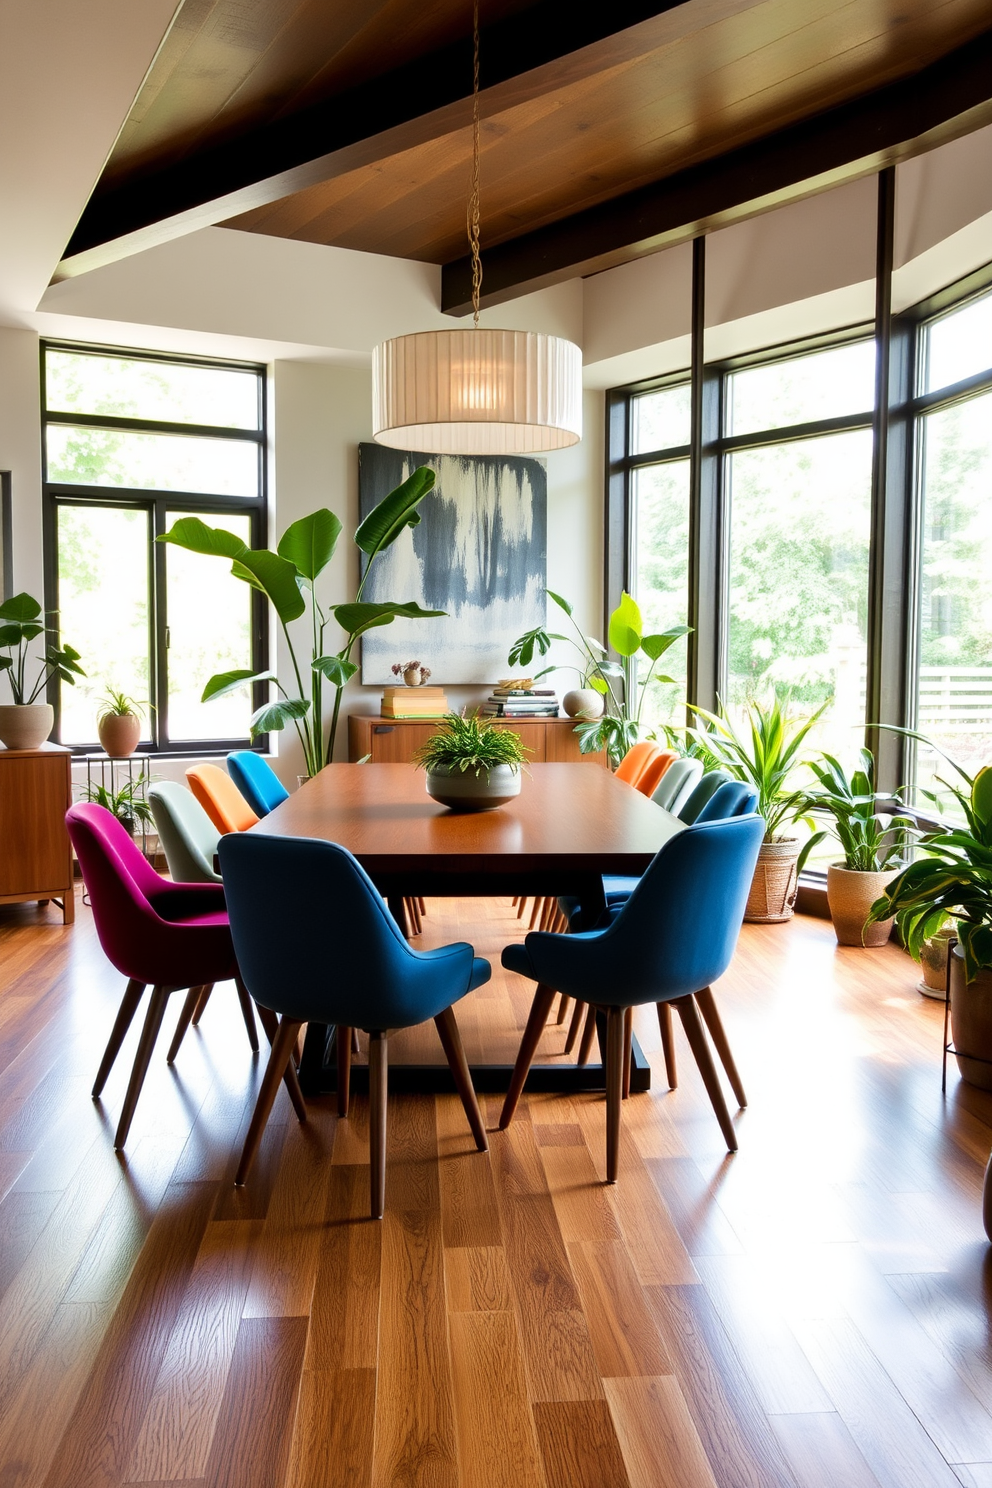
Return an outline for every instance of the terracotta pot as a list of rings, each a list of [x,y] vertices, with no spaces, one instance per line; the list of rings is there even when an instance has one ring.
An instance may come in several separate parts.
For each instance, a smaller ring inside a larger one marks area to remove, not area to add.
[[[477,775],[470,769],[463,772],[455,767],[440,767],[427,771],[426,788],[429,795],[440,803],[458,811],[473,812],[493,809],[516,797],[521,790],[522,770],[506,764],[500,764]]]
[[[921,951],[921,967],[923,974],[921,981],[917,985],[917,990],[926,996],[942,1002],[946,1000],[947,974],[947,940],[958,938],[956,925],[951,924],[938,931],[934,936],[924,942]]]
[[[7,748],[26,750],[39,748],[48,738],[54,725],[54,711],[52,706],[44,702],[26,705],[0,705],[0,740]]]
[[[966,984],[963,955],[960,946],[956,944],[950,956],[950,1013],[951,1033],[959,1071],[963,1080],[981,1089],[992,1091],[992,970],[981,969],[972,982]]]
[[[882,872],[849,870],[842,864],[830,864],[827,871],[827,889],[828,905],[838,942],[842,945],[868,948],[879,947],[887,942],[893,923],[891,918],[873,925],[866,930],[865,921],[872,903],[880,897],[888,883],[896,876],[897,870],[887,870]]]
[[[565,694],[562,701],[562,709],[568,717],[586,720],[595,720],[603,715],[605,704],[603,696],[592,688],[582,688],[570,691]]]
[[[134,754],[139,742],[141,733],[141,719],[134,713],[120,714],[108,713],[101,716],[97,724],[99,740],[106,754],[113,758],[126,758]]]
[[[777,923],[786,921],[793,916],[797,887],[796,866],[800,848],[799,840],[794,837],[762,843],[744,914],[745,921],[752,923]]]

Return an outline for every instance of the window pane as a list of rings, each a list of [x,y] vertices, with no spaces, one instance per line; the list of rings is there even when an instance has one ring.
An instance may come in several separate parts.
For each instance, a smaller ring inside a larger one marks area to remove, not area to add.
[[[925,387],[924,391],[937,390],[992,367],[992,296],[986,296],[940,319],[928,327]]]
[[[200,701],[205,684],[214,673],[251,667],[250,586],[231,575],[228,567],[216,559],[167,545],[167,610],[170,643],[168,654],[169,689],[168,722],[170,740],[196,741],[206,739],[247,738],[251,713],[250,690],[248,686],[205,704]],[[223,516],[211,523],[233,532],[250,543],[249,517]],[[169,512],[167,530],[183,512]]]
[[[972,773],[992,758],[992,570],[986,560],[992,538],[992,395],[984,395],[930,415],[924,421],[923,499],[918,697],[918,728]],[[936,775],[960,785],[959,777],[942,758],[920,746],[915,779],[924,789],[936,790],[946,811],[953,798],[936,782]]]
[[[683,460],[635,470],[633,477],[636,569],[636,596],[648,634],[686,623],[688,579],[689,507],[689,461]],[[686,643],[680,640],[662,659],[659,670],[676,679],[676,685],[652,683],[645,701],[644,719],[651,727],[666,722],[683,723],[686,681]]]
[[[631,403],[632,433],[632,453],[636,454],[675,448],[689,443],[690,435],[691,401],[689,383],[634,396]]]
[[[875,346],[872,340],[761,366],[732,374],[728,380],[728,433],[741,434],[870,411],[874,405]]]
[[[865,717],[866,637],[872,435],[866,430],[735,453],[731,461],[732,517],[729,644],[729,708],[738,712],[748,697],[766,697],[772,688],[791,699],[791,712],[808,714],[831,699],[810,743],[828,749],[849,765],[862,742]]]
[[[159,420],[175,423],[213,424],[240,429],[259,429],[259,377],[255,372],[87,354],[49,349],[46,354],[46,392],[48,409],[65,412]]]
[[[48,477],[51,482],[157,490],[183,491],[236,496],[258,495],[258,446],[253,442],[202,438],[190,436],[143,434],[50,425],[47,431]]]
[[[143,703],[149,699],[148,558],[148,518],[144,512],[93,506],[60,505],[57,509],[60,628],[61,637],[79,651],[86,677],[61,687],[61,742],[65,744],[96,744],[99,700],[110,686]],[[147,709],[143,720],[142,739],[150,740],[151,732]]]

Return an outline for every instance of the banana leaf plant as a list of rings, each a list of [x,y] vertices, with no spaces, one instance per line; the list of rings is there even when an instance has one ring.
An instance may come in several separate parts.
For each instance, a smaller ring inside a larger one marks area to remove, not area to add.
[[[7,672],[14,705],[33,705],[43,693],[50,677],[57,676],[63,683],[74,684],[76,676],[86,676],[79,663],[80,655],[70,644],[47,644],[33,684],[27,672],[29,648],[38,637],[56,636],[56,632],[44,624],[40,602],[25,592],[13,596],[0,605],[0,652],[0,672]]]
[[[674,678],[654,672],[658,662],[674,643],[689,633],[690,627],[679,626],[660,633],[644,635],[641,611],[632,597],[625,592],[609,619],[608,642],[622,660],[612,661],[602,643],[585,635],[575,621],[570,603],[552,590],[545,591],[550,599],[567,615],[575,635],[552,632],[540,625],[518,638],[508,656],[509,665],[527,668],[536,654],[545,657],[556,639],[575,646],[583,664],[574,668],[581,675],[581,685],[598,691],[606,700],[606,710],[601,718],[576,727],[581,753],[594,753],[605,748],[610,765],[614,770],[641,734],[643,706],[650,682],[673,683]],[[648,659],[648,669],[642,679],[639,674],[641,655]],[[559,668],[550,665],[535,675],[534,681]]]
[[[218,698],[246,684],[272,683],[280,696],[263,704],[251,717],[251,736],[284,729],[290,723],[297,731],[309,775],[315,775],[333,756],[343,688],[358,669],[351,653],[365,631],[392,623],[398,617],[414,619],[444,615],[444,611],[425,609],[413,601],[363,602],[361,596],[375,558],[395,541],[404,529],[420,523],[419,504],[435,485],[435,472],[421,466],[368,514],[355,533],[355,542],[365,557],[364,573],[354,602],[324,606],[317,595],[316,582],[333,556],[343,526],[337,516],[325,507],[298,520],[284,531],[276,550],[252,549],[232,532],[207,526],[197,517],[183,517],[158,539],[193,552],[231,560],[231,573],[264,595],[276,611],[291,658],[295,694],[287,690],[274,671],[231,670],[211,677],[203,691],[202,702]],[[309,612],[311,640],[310,664],[301,663],[288,626]],[[331,653],[324,634],[332,620],[345,634],[344,644]],[[333,695],[330,720],[325,729],[325,683]]]

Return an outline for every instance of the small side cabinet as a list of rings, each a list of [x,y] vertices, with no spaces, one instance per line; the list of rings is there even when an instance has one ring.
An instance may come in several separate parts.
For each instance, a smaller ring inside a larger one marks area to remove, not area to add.
[[[349,718],[349,758],[353,763],[369,755],[371,763],[410,763],[415,752],[437,729],[439,720],[387,719],[373,715],[352,714]],[[539,719],[495,720],[496,726],[511,728],[518,734],[529,751],[528,758],[531,762],[574,762],[606,764],[605,752],[584,755],[580,753],[575,720],[568,718],[543,718]]]
[[[60,746],[46,743],[36,750],[0,749],[0,903],[55,899],[62,904],[64,922],[69,925],[74,918],[73,859],[64,817],[71,803],[71,752]]]

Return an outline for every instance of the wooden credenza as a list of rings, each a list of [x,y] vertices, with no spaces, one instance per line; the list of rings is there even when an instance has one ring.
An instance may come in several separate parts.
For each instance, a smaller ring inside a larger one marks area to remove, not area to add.
[[[55,899],[62,903],[65,924],[74,920],[73,859],[64,817],[71,804],[71,752],[60,746],[48,743],[35,750],[16,750],[0,747],[0,903]]]
[[[437,729],[439,720],[389,720],[376,715],[351,714],[349,718],[349,761],[355,762],[369,755],[372,763],[409,763],[414,753]],[[496,726],[513,728],[530,752],[528,760],[536,763],[581,761],[606,765],[605,752],[582,756],[575,731],[576,721],[568,718],[527,720],[495,720]]]

